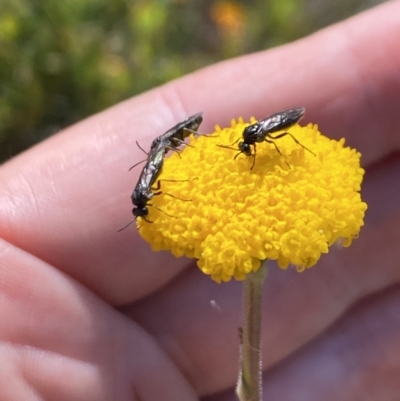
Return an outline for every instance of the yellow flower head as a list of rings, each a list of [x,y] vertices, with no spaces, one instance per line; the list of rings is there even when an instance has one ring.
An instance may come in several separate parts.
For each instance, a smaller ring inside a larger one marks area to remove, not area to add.
[[[344,145],[344,139],[338,141],[329,139],[321,134],[316,125],[310,124],[304,128],[296,124],[288,130],[298,141],[300,145],[287,135],[274,141],[282,153],[282,157],[272,143],[257,143],[255,164],[252,170],[253,158],[240,153],[235,160],[236,151],[218,146],[238,147],[232,143],[242,138],[243,129],[250,124],[233,120],[230,127],[222,129],[217,125],[214,133],[207,136],[191,137],[190,142],[179,154],[175,153],[165,160],[163,170],[160,177],[162,193],[149,202],[149,223],[140,218],[137,223],[141,234],[151,245],[154,251],[169,250],[177,257],[184,256],[197,259],[199,268],[218,282],[229,281],[232,277],[242,281],[248,273],[259,269],[262,260],[268,259],[277,260],[281,268],[285,269],[291,263],[300,271],[314,265],[333,243],[340,241],[347,247],[358,235],[367,205],[362,201],[359,193],[364,171],[360,166],[360,153]],[[312,151],[305,150],[301,145]]]

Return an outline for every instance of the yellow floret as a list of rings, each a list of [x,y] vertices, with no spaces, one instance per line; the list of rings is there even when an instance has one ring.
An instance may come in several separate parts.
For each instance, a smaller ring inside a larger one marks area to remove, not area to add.
[[[258,270],[263,259],[277,260],[281,268],[287,268],[289,264],[295,265],[299,271],[314,265],[333,243],[341,240],[346,247],[358,236],[367,206],[362,200],[359,193],[364,171],[360,166],[360,154],[353,149],[344,146],[344,139],[336,141],[323,136],[313,124],[303,127],[296,125],[288,130],[300,143],[312,151],[314,155],[298,144],[288,135],[275,141],[283,156],[269,142],[257,143],[255,166],[252,170],[253,158],[240,153],[234,160],[237,151],[217,146],[222,145],[237,148],[237,142],[248,123],[232,121],[231,127],[222,129],[217,126],[213,134],[190,139],[190,146],[186,146],[179,154],[175,153],[166,159],[160,179],[162,194],[154,197],[150,203],[158,206],[162,211],[150,206],[148,218],[153,224],[138,218],[138,225],[140,233],[156,251],[169,250],[177,257],[184,256],[198,259],[199,268],[218,282],[229,281],[232,277],[242,281],[247,273]]]

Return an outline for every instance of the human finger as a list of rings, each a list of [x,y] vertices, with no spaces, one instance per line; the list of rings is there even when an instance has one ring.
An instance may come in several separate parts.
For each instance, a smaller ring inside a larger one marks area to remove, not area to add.
[[[34,399],[81,400],[130,400],[135,399],[158,400],[177,400],[180,396],[193,401],[197,398],[189,383],[149,335],[139,326],[119,313],[78,283],[39,259],[0,239],[0,332],[1,378],[0,399],[6,401]]]

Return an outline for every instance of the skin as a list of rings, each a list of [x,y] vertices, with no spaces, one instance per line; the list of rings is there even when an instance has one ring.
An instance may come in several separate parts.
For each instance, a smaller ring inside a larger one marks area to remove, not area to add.
[[[335,247],[313,268],[300,275],[292,269],[281,271],[271,262],[265,289],[263,331],[264,400],[396,400],[400,391],[400,296],[399,289],[400,187],[397,182],[400,172],[400,46],[400,1],[390,2],[286,46],[217,64],[117,105],[70,128],[9,161],[0,167],[0,400],[36,400],[134,400],[149,401],[196,400],[203,397],[210,401],[234,400],[233,387],[237,377],[241,295],[241,283],[217,284],[199,272],[193,261],[173,257],[165,253],[153,253],[132,226],[117,235],[116,231],[131,219],[130,193],[141,169],[126,170],[143,157],[134,140],[148,148],[153,138],[195,112],[204,111],[205,119],[200,132],[210,132],[214,124],[227,125],[232,117],[261,117],[289,107],[306,106],[306,121],[318,122],[323,133],[334,138],[346,137],[347,143],[361,151],[366,175],[362,193],[369,207],[360,237],[348,250]]]

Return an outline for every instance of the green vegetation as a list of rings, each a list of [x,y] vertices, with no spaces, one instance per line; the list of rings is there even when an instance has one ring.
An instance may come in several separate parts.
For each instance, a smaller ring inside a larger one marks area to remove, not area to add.
[[[270,47],[295,39],[359,10],[361,0],[326,2],[299,0],[252,0],[248,1],[206,0],[199,2],[184,0],[77,0],[60,1],[47,0],[0,0],[0,161],[3,161],[66,126],[131,96],[219,60]]]

